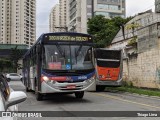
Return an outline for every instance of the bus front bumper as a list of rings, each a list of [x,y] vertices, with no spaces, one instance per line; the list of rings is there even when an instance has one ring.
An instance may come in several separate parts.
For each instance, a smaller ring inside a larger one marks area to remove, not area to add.
[[[57,82],[53,84],[54,83],[48,83],[44,81],[41,83],[41,92],[39,93],[54,93],[67,92],[71,92],[86,91],[91,86],[95,83],[95,79],[93,78],[91,78],[91,79],[83,81],[83,82],[67,83],[59,83]]]
[[[96,85],[101,86],[121,86],[122,84],[122,78],[116,81],[111,81],[105,80],[107,81],[101,81],[98,79],[96,79]]]

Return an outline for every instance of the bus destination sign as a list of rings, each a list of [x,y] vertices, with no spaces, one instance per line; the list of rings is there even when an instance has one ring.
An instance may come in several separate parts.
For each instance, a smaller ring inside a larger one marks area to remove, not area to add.
[[[83,36],[46,36],[46,38],[50,41],[91,41],[91,37]]]

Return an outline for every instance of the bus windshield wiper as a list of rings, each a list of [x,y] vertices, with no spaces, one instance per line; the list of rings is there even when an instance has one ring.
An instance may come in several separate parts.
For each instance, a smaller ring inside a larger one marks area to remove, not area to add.
[[[79,54],[82,48],[82,44],[78,49],[76,53],[76,59]]]
[[[74,51],[75,53],[75,57],[76,63],[77,65],[77,58],[82,48],[82,44],[78,49],[76,52],[76,47]]]
[[[56,46],[58,50],[62,57],[63,56],[65,59],[65,49],[63,53],[63,51],[59,45],[57,44]]]

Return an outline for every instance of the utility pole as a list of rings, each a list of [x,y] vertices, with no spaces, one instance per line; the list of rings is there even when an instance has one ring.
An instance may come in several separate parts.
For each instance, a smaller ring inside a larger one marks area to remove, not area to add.
[[[66,32],[68,32],[68,27],[56,27],[54,28],[65,29]]]

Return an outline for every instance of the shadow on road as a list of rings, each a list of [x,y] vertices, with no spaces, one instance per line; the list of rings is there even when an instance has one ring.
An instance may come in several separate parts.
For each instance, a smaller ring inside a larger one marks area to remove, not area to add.
[[[101,92],[105,93],[103,92],[108,93],[117,93],[122,94],[120,93],[124,93],[126,92],[122,91],[111,89],[104,89],[106,90],[98,91],[94,91],[94,93],[103,93]]]
[[[61,104],[66,103],[66,104],[70,103],[74,104],[72,103],[90,103],[92,102],[86,99],[85,100],[85,95],[83,99],[79,99],[75,98],[74,94],[70,94],[56,93],[52,93],[54,94],[49,94],[45,95],[43,101],[46,101],[48,104],[48,102],[53,103],[57,103]]]

